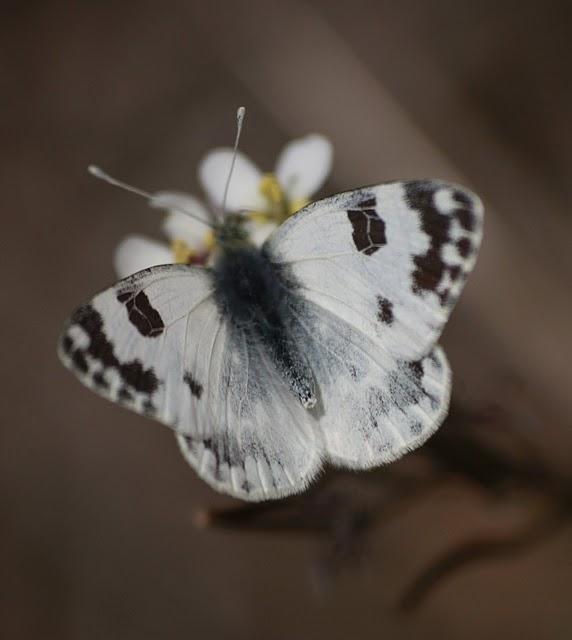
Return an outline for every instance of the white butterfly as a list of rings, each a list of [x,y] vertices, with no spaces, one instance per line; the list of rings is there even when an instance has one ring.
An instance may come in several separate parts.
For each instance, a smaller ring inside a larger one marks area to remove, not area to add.
[[[444,352],[436,343],[467,276],[474,265],[481,238],[483,209],[480,200],[464,188],[438,181],[390,182],[338,194],[307,206],[274,231],[260,250],[249,244],[236,217],[229,215],[216,231],[219,253],[213,268],[172,264],[153,267],[128,277],[82,306],[71,316],[59,344],[60,357],[85,385],[106,397],[174,428],[186,459],[204,480],[217,490],[250,501],[274,499],[304,490],[326,462],[361,470],[390,462],[422,444],[439,426],[447,413],[452,378]]]

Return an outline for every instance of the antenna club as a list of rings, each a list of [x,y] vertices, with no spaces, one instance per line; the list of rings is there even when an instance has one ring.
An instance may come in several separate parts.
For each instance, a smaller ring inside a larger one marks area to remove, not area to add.
[[[99,178],[103,178],[105,175],[104,173],[98,166],[94,165],[89,165],[87,169],[89,173],[95,177]]]
[[[144,198],[150,202],[151,206],[162,206],[157,204],[160,198],[160,194],[155,195],[116,179],[106,173],[96,165],[88,165],[88,172],[95,177],[101,179],[110,184],[126,191]],[[172,207],[172,208],[209,227],[214,229],[214,227],[210,222],[206,221],[191,212],[179,207]]]
[[[246,107],[242,106],[237,109],[236,117],[237,119],[236,135],[233,149],[231,162],[225,184],[221,209],[220,214],[223,220],[226,212],[226,205],[229,187],[236,160],[238,146],[246,111]]]

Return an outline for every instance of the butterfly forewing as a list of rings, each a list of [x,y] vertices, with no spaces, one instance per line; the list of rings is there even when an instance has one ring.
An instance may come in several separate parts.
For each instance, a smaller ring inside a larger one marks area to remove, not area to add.
[[[393,358],[418,358],[424,356],[436,342],[475,261],[482,233],[482,205],[477,197],[461,187],[437,181],[410,181],[389,183],[340,194],[312,204],[281,226],[268,240],[264,250],[279,264],[290,264],[293,275],[303,288],[305,297],[344,320],[349,327],[365,333]]]

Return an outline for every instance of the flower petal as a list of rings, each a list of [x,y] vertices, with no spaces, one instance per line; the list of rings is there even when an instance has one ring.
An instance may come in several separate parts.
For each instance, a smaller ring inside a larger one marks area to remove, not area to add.
[[[248,210],[263,210],[265,205],[264,200],[259,192],[259,187],[262,177],[261,171],[242,153],[237,152],[234,168],[228,191],[226,206],[229,211]],[[225,186],[233,155],[232,149],[217,149],[208,153],[201,162],[199,168],[199,179],[210,200],[218,209],[222,208]]]
[[[194,250],[203,250],[210,228],[207,224],[203,224],[199,220],[204,220],[210,224],[214,222],[213,216],[199,200],[187,194],[175,192],[159,192],[152,197],[151,206],[156,208],[167,209],[168,213],[162,225],[164,232],[171,241],[177,240],[182,241],[190,248]],[[199,219],[197,220],[183,212],[187,212]]]
[[[162,225],[163,231],[171,241],[177,240],[185,242],[190,249],[202,249],[205,242],[205,238],[209,235],[210,229],[209,227],[200,223],[177,211],[170,211],[165,218]]]
[[[207,208],[204,206],[200,200],[188,194],[179,192],[165,192],[154,193],[150,202],[150,206],[157,208],[168,210],[180,210],[182,213],[187,212],[200,219],[209,222],[214,222],[214,218]]]
[[[176,238],[183,239],[190,232],[193,238],[203,232],[209,227],[199,221],[202,220],[212,225],[213,219],[210,213],[202,203],[197,199],[187,194],[175,192],[160,192],[153,195],[150,206],[168,211],[167,221],[172,217],[177,221],[176,225],[164,224],[163,229],[169,238],[172,240]],[[186,216],[186,211],[190,214]]]
[[[158,265],[169,264],[174,262],[172,254],[167,245],[141,236],[132,235],[125,238],[117,247],[114,254],[114,267],[117,274],[120,278],[126,277],[143,269]]]
[[[272,222],[263,222],[249,221],[244,224],[250,240],[256,247],[261,247],[272,232],[276,229],[278,225]]]
[[[295,140],[286,145],[278,157],[275,173],[282,187],[286,193],[290,201],[302,200],[314,194],[322,186],[330,172],[333,158],[333,147],[329,140],[320,134],[311,134],[305,137]]]

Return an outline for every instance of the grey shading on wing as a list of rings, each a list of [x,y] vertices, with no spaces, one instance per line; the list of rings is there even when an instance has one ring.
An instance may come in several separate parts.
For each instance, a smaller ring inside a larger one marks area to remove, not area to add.
[[[231,332],[214,299],[212,273],[206,269],[181,265],[166,265],[145,270],[121,281],[78,309],[68,321],[59,343],[61,361],[88,387],[105,397],[139,413],[149,416],[176,430],[186,458],[202,478],[219,491],[248,500],[276,498],[303,490],[319,469],[321,448],[310,416],[298,402],[292,400],[289,389],[258,344],[248,345],[239,332]]]
[[[422,444],[439,426],[447,413],[450,394],[450,370],[443,351],[435,345],[475,261],[482,234],[482,205],[475,195],[460,187],[437,181],[393,182],[340,194],[308,206],[271,235],[263,250],[272,262],[289,271],[303,302],[295,311],[308,346],[308,355],[320,390],[323,414],[319,420],[327,456],[337,464],[358,468],[383,464]]]

